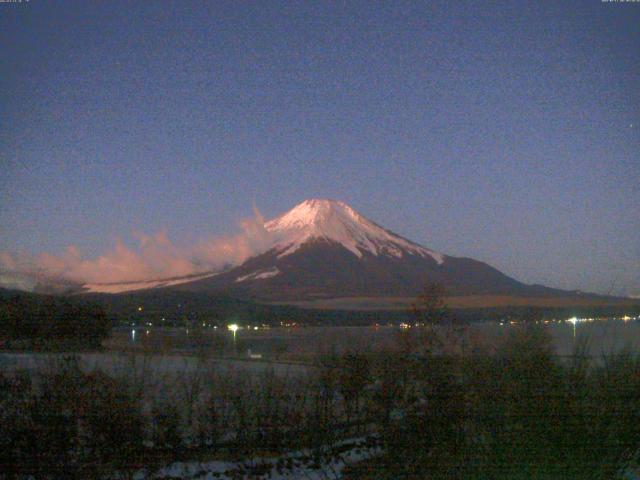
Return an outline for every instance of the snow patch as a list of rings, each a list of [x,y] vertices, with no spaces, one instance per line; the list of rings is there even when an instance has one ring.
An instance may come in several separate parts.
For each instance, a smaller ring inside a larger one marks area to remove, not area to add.
[[[342,478],[342,472],[346,467],[382,454],[379,439],[372,437],[346,440],[314,451],[306,450],[291,452],[280,457],[263,457],[255,458],[241,462],[218,461],[208,462],[180,462],[172,464],[155,473],[152,478],[203,480],[210,479],[260,478],[267,480],[302,479],[316,480],[331,478],[337,479]],[[137,480],[150,479],[151,475],[140,472],[133,477]]]
[[[194,281],[215,276],[219,273],[205,273],[207,274],[193,275],[185,277],[140,281],[112,283],[89,283],[82,285],[85,289],[82,293],[120,293],[145,289],[166,287]]]
[[[256,280],[270,278],[275,276],[281,273],[278,268],[275,267],[267,270],[259,270],[255,272],[242,276],[238,277],[235,281],[236,283],[248,280]]]

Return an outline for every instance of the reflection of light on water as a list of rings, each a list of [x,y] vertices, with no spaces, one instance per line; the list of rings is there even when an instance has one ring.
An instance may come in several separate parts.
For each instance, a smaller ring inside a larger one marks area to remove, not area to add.
[[[136,331],[137,330],[133,329],[131,331],[131,338],[132,342],[135,342]]]
[[[566,320],[566,322],[571,323],[573,326],[573,335],[575,341],[576,333],[576,325],[580,323],[593,322],[597,319],[593,318],[579,318],[574,316]]]
[[[576,324],[580,322],[586,321],[588,319],[580,319],[574,316],[568,319],[567,318],[567,322],[572,324],[573,326],[573,338],[575,342],[576,334]]]

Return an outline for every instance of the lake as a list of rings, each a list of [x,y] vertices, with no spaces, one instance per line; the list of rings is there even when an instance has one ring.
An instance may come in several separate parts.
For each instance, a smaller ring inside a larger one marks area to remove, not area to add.
[[[414,327],[403,329],[396,326],[336,327],[331,326],[259,328],[240,328],[236,333],[220,328],[214,331],[212,328],[189,332],[184,329],[127,328],[114,331],[113,338],[107,342],[107,347],[115,349],[136,348],[154,352],[179,352],[189,354],[201,351],[216,355],[248,357],[250,352],[254,357],[275,360],[305,361],[309,357],[330,353],[363,352],[396,348],[399,331],[407,335],[418,335],[421,329]],[[625,319],[602,319],[598,320],[576,319],[540,323],[550,333],[557,355],[571,355],[576,346],[586,343],[588,354],[597,357],[627,349],[640,353],[640,318],[626,316]],[[487,346],[497,346],[514,328],[518,328],[517,324],[490,322],[479,322],[468,325],[468,335],[481,340]]]

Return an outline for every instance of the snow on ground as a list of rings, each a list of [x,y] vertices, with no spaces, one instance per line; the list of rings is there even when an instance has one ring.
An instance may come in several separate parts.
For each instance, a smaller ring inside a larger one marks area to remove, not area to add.
[[[378,439],[372,436],[345,440],[335,444],[321,453],[305,450],[289,453],[279,457],[260,457],[240,462],[221,461],[205,462],[178,462],[170,465],[151,475],[141,471],[133,478],[137,480],[166,479],[205,480],[228,480],[240,478],[247,478],[269,480],[289,480],[302,478],[312,480],[341,479],[343,471],[346,467],[378,455],[382,452]]]

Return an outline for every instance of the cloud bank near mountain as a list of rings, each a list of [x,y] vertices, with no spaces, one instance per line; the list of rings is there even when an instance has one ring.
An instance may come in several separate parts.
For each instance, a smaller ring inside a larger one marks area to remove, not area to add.
[[[129,247],[119,238],[111,249],[94,258],[85,258],[76,246],[70,244],[62,254],[43,253],[33,254],[22,252],[0,251],[0,286],[30,290],[37,284],[50,283],[67,284],[131,282],[184,276],[219,270],[228,265],[237,265],[249,257],[266,250],[272,242],[271,235],[264,227],[264,218],[254,206],[254,215],[240,222],[240,230],[236,235],[224,236],[214,235],[189,246],[177,245],[171,241],[167,232],[162,231],[154,234],[133,232],[138,244],[136,248]]]

